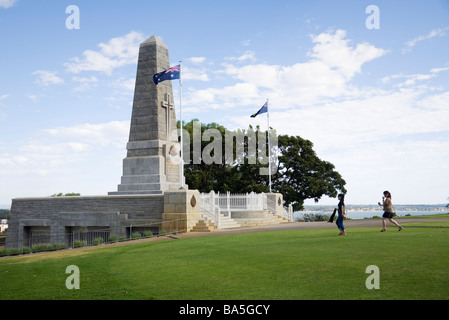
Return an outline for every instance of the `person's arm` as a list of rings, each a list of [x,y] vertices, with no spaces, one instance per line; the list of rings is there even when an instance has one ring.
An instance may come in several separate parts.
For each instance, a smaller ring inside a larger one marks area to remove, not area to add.
[[[379,201],[378,204],[380,206],[384,206],[384,203],[385,199],[386,198],[382,197],[382,205]]]

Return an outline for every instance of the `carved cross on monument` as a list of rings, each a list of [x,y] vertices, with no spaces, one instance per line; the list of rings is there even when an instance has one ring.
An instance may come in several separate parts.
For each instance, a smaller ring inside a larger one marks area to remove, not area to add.
[[[173,103],[170,98],[170,94],[166,93],[164,95],[164,101],[161,101],[161,106],[164,108],[166,108],[166,140],[169,141],[170,133],[171,135],[170,120],[170,110],[172,110],[174,106]]]

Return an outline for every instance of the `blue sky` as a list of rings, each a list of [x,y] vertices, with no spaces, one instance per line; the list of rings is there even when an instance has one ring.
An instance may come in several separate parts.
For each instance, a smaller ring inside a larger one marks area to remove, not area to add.
[[[257,125],[266,126],[266,117],[249,118],[270,99],[270,125],[281,134],[298,135],[312,141],[319,157],[334,164],[347,183],[347,204],[376,204],[385,189],[391,190],[395,204],[444,204],[449,194],[449,2],[441,0],[419,1],[249,1],[82,1],[0,0],[0,205],[8,205],[14,197],[45,196],[60,192],[78,192],[84,195],[100,195],[117,189],[122,172],[122,160],[126,155],[125,146],[128,138],[139,43],[155,34],[167,44],[172,65],[183,61],[183,121],[197,118],[203,123],[217,122],[231,129]],[[80,29],[68,29],[66,9],[70,4],[79,7]],[[369,5],[376,5],[379,10],[379,29],[368,29],[365,22],[371,13],[364,12]],[[324,197],[320,203],[333,204],[337,200]],[[179,97],[179,83],[173,82],[175,96]]]

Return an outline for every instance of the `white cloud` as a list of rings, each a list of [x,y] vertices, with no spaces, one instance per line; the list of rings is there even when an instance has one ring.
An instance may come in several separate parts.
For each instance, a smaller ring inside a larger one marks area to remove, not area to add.
[[[204,63],[206,61],[206,57],[190,57],[192,58],[188,58],[187,61],[192,62],[190,63],[197,64]]]
[[[312,41],[315,45],[312,52],[308,54],[332,69],[338,70],[340,74],[348,78],[352,77],[357,73],[361,73],[361,66],[365,63],[385,55],[387,51],[383,49],[374,47],[374,46],[367,43],[360,43],[355,46],[357,47],[350,47],[350,39],[345,39],[346,35],[346,31],[342,30],[338,30],[334,33],[322,33],[316,36],[312,36]]]
[[[419,36],[410,41],[406,42],[406,44],[408,47],[412,47],[416,45],[419,42],[425,40],[431,39],[435,37],[442,37],[446,35],[446,32],[449,28],[449,27],[445,27],[447,28],[437,29],[435,29],[430,32],[426,35],[422,36]]]
[[[20,145],[14,155],[9,152],[0,154],[0,174],[11,175],[20,175],[29,174],[46,175],[58,173],[66,173],[72,170],[78,170],[76,166],[81,166],[81,162],[88,161],[92,163],[97,162],[102,158],[103,154],[110,154],[116,152],[113,150],[124,150],[129,132],[129,121],[115,121],[111,122],[96,124],[84,124],[68,127],[62,127],[43,130],[35,134],[34,138]]]
[[[85,91],[91,89],[97,85],[95,84],[99,81],[98,80],[95,76],[87,77],[78,77],[76,76],[72,78],[73,81],[79,83],[79,85],[75,87],[74,88],[73,90],[77,92]]]
[[[400,74],[395,74],[381,78],[381,82],[385,84],[393,80],[400,79],[404,79],[406,80],[402,82],[397,84],[398,87],[408,86],[412,86],[414,85],[419,81],[423,81],[431,79],[435,77],[441,72],[449,70],[449,67],[444,67],[440,68],[432,68],[428,74],[411,74],[407,75],[402,73]]]
[[[122,94],[128,95],[133,93],[135,88],[135,78],[130,78],[126,79],[122,78],[119,78],[112,82],[111,85],[112,87],[120,89]]]
[[[95,76],[87,77],[78,77],[76,76],[72,78],[72,80],[77,82],[84,83],[89,83],[98,82],[98,80]]]
[[[74,73],[79,73],[85,71],[95,71],[102,72],[108,75],[112,73],[114,69],[127,65],[136,63],[138,55],[140,43],[144,40],[144,36],[138,32],[133,31],[123,36],[111,39],[106,43],[101,43],[98,45],[99,51],[89,50],[83,51],[83,58],[76,57],[71,59],[70,62],[66,63],[67,70]]]
[[[249,60],[250,61],[256,61],[255,54],[255,52],[251,51],[246,51],[245,53],[238,57],[226,57],[225,60],[234,61],[238,61],[240,62]]]
[[[14,6],[17,1],[18,0],[0,0],[0,7],[4,8],[6,9],[11,7]]]
[[[240,65],[229,63],[223,64],[224,69],[219,72],[242,81],[233,86],[222,88],[212,88],[190,91],[187,95],[188,101],[198,108],[208,109],[212,101],[216,108],[226,108],[249,105],[256,105],[262,96],[268,98],[280,109],[286,109],[296,107],[314,106],[319,103],[326,103],[336,98],[353,97],[365,93],[351,85],[351,81],[356,74],[360,73],[363,65],[386,54],[387,51],[362,42],[352,47],[350,40],[345,39],[346,33],[342,29],[335,32],[325,33],[311,37],[314,47],[309,55],[311,59],[288,66],[265,64],[267,63]],[[247,87],[248,93],[241,89]],[[229,58],[224,58],[229,62]]]
[[[42,86],[48,86],[52,84],[60,84],[64,83],[64,80],[56,75],[58,73],[55,71],[36,70],[38,71],[36,71],[31,74],[39,76],[38,77],[38,79],[34,82]]]
[[[261,96],[256,85],[251,83],[238,83],[238,84],[221,88],[212,88],[194,91],[187,94],[185,100],[186,105],[190,107],[196,107],[196,110],[229,109],[236,106],[236,98],[238,98],[239,105],[249,105]]]
[[[42,145],[44,144],[34,144],[36,143],[25,145],[27,146],[22,147],[22,151],[29,154],[34,154],[55,156],[56,154],[64,155],[83,152],[87,151],[91,148],[87,143],[74,142],[68,141],[70,142],[48,144]]]
[[[128,138],[129,128],[129,121],[112,121],[112,122],[96,124],[82,124],[70,127],[62,127],[43,130],[43,132],[59,139],[61,139],[86,143],[90,145],[97,145],[106,146],[111,145],[123,147],[126,143],[126,139]]]
[[[202,81],[206,82],[210,80],[210,79],[206,70],[198,68],[192,68],[184,66],[182,68],[182,79],[185,80],[195,80]]]
[[[28,94],[27,97],[28,98],[31,100],[36,102],[37,100],[38,102],[39,97],[37,95],[33,94]]]
[[[428,84],[449,70],[447,66],[431,68],[429,72],[409,74],[402,73],[390,75],[380,79],[384,87],[364,87],[354,81],[356,75],[361,74],[366,63],[387,55],[387,51],[367,43],[352,44],[346,37],[345,32],[340,30],[311,37],[313,44],[308,60],[285,66],[266,63],[239,65],[228,60],[221,73],[237,79],[240,83],[222,88],[208,88],[190,92],[186,105],[193,107],[196,113],[205,112],[209,109],[227,109],[248,106],[248,118],[228,112],[222,124],[229,128],[247,128],[249,123],[266,128],[266,117],[258,117],[249,121],[249,114],[258,110],[266,98],[270,98],[270,124],[280,134],[298,135],[312,141],[319,157],[333,163],[348,183],[348,193],[359,202],[372,203],[371,197],[388,188],[395,190],[396,199],[411,203],[414,196],[421,203],[437,203],[447,183],[441,176],[449,174],[448,156],[449,148],[447,119],[449,119],[449,92],[442,86]],[[428,186],[436,190],[433,199],[419,199],[420,193],[417,187],[425,180]]]

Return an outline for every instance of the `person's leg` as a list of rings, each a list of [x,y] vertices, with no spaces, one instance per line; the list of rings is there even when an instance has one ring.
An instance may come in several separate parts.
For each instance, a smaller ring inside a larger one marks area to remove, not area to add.
[[[386,219],[384,218],[382,218],[383,228],[381,231],[386,231]]]
[[[341,222],[342,224],[342,220],[340,216],[338,216],[336,222],[337,226],[340,231],[340,236],[342,232],[343,232]]]
[[[340,235],[346,235],[345,230],[343,223],[343,216],[339,215],[337,219],[337,223],[338,227],[339,228],[341,232]]]
[[[402,230],[402,226],[399,225],[396,221],[391,218],[389,219],[391,223],[395,224],[399,229],[399,231]]]

